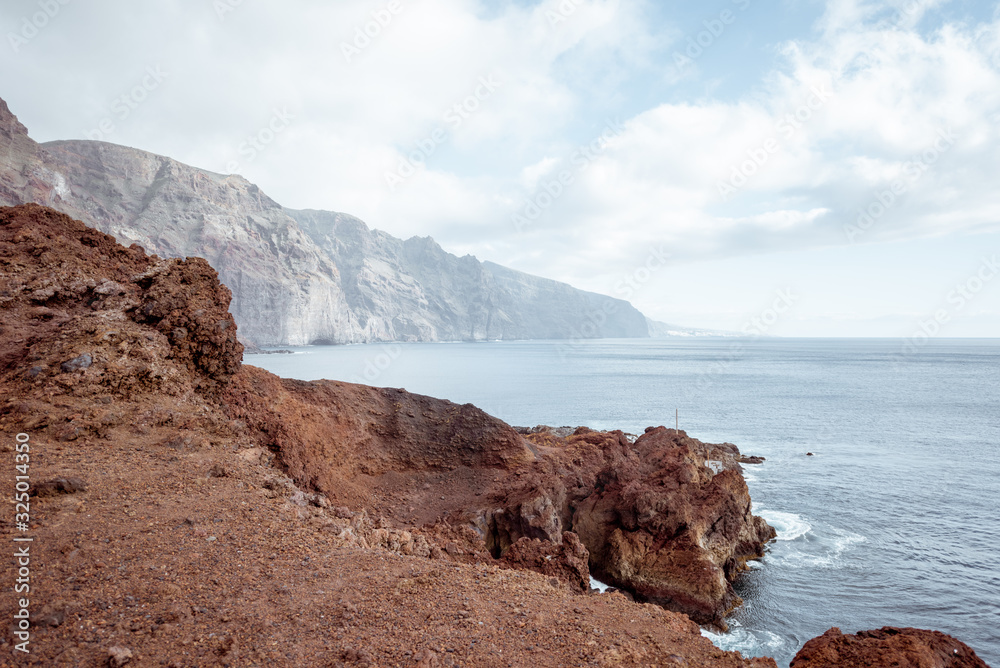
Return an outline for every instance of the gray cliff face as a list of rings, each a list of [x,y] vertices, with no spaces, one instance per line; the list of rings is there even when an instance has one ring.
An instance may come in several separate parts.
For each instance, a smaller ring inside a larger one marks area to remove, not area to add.
[[[574,289],[568,285],[511,270],[470,256],[460,258],[446,252],[430,238],[414,237],[404,241],[367,227],[362,221],[347,215],[322,211],[287,211],[341,271],[340,285],[350,308],[370,336],[401,340],[460,340],[547,339],[648,336],[644,316],[626,302]]]
[[[466,257],[451,256],[430,238],[413,238],[404,241],[368,227],[358,219],[336,212],[286,210],[241,176],[220,175],[188,166],[169,158],[126,147],[95,141],[62,141],[37,144],[0,99],[0,206],[34,202],[55,208],[113,236],[126,245],[136,243],[163,257],[205,256],[233,293],[232,310],[242,337],[262,345],[407,341],[648,337],[646,319],[628,303]]]

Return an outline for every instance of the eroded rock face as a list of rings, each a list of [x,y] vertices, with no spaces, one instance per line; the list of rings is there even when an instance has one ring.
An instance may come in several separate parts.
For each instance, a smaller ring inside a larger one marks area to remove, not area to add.
[[[911,628],[884,627],[879,630],[863,631],[853,635],[843,634],[839,628],[833,628],[822,635],[807,642],[790,664],[791,668],[990,668],[971,649],[963,643],[943,633]]]
[[[589,551],[591,571],[603,581],[633,593],[638,598],[687,614],[700,623],[724,626],[724,617],[741,602],[730,583],[746,566],[746,560],[762,556],[764,544],[777,535],[762,518],[751,515],[749,493],[736,460],[739,454],[734,445],[706,445],[680,432],[661,427],[649,430],[633,444],[620,432],[603,433],[580,429],[567,438],[543,431],[528,435],[550,459],[549,465],[536,467],[520,482],[495,497],[501,508],[491,516],[492,550],[501,552],[522,536],[558,541],[563,530],[575,531]],[[706,464],[710,457],[723,468],[716,474]]]
[[[524,537],[512,544],[504,554],[499,562],[512,568],[530,570],[554,577],[560,581],[568,583],[574,590],[582,593],[590,590],[589,554],[577,535],[571,532],[564,532],[561,540],[558,544],[545,540],[531,539]]]
[[[507,470],[526,462],[533,456],[520,435],[509,426],[469,404],[461,405],[396,389],[377,388],[334,381],[307,382],[283,379],[249,366],[229,387],[225,400],[231,415],[268,435],[268,446],[277,449],[290,474],[298,480],[306,480],[318,490],[337,496],[345,478],[374,477],[390,474],[411,474],[453,470],[458,468]]]
[[[229,291],[219,284],[216,273],[203,259],[164,260],[148,255],[139,247],[123,248],[111,237],[51,209],[32,204],[0,209],[0,306],[6,331],[0,351],[0,374],[17,376],[24,381],[55,388],[94,387],[92,382],[77,382],[81,374],[104,390],[119,393],[147,390],[176,394],[191,390],[214,391],[225,385],[241,365],[242,347],[236,338],[236,325],[228,311]]]
[[[287,210],[241,176],[217,174],[185,165],[170,158],[104,142],[62,141],[37,144],[0,99],[0,205],[33,202],[53,207],[113,236],[126,245],[134,244],[167,258],[204,257],[233,292],[232,312],[244,337],[261,345],[395,341],[478,340],[541,338],[647,337],[650,331],[643,315],[628,303],[466,257],[450,255],[430,238],[397,239],[343,213]]]

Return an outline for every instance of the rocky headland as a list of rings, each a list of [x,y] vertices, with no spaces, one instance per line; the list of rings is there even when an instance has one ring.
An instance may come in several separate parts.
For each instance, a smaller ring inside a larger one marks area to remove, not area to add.
[[[31,518],[28,532],[18,532],[11,515],[2,520],[10,535],[31,536],[31,655],[17,653],[13,626],[0,635],[0,661],[15,665],[542,666],[587,665],[774,666],[774,662],[721,651],[701,636],[697,622],[720,626],[739,600],[731,586],[748,560],[760,556],[774,531],[752,512],[736,446],[704,444],[680,431],[653,427],[640,437],[585,429],[515,429],[478,409],[396,390],[329,381],[295,382],[244,364],[228,290],[204,259],[160,259],[43,206],[0,207],[0,447],[14,463],[15,434],[26,433],[30,447]],[[983,666],[970,649],[947,636],[883,632],[853,638],[831,632],[807,644],[794,665]],[[591,572],[620,589],[620,593],[596,595],[588,590]],[[10,595],[0,600],[0,617],[13,620],[18,603]],[[891,650],[905,656],[909,663],[876,663]],[[4,494],[13,494],[13,472],[4,477]],[[8,559],[3,578],[12,583],[15,565]]]
[[[60,141],[38,144],[0,99],[0,205],[36,203],[52,207],[110,235],[127,246],[135,243],[163,258],[204,257],[234,295],[230,309],[245,341],[262,346],[353,343],[379,341],[474,341],[508,339],[559,339],[651,336],[646,318],[627,302],[475,259],[448,254],[430,237],[394,238],[345,213],[285,209],[242,176],[217,174],[138,149],[97,141]]]

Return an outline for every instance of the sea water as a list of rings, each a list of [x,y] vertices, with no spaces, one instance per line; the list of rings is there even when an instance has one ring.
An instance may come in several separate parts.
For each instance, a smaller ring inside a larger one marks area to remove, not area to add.
[[[767,457],[764,464],[744,467],[756,511],[779,531],[765,557],[735,583],[745,603],[732,617],[728,634],[707,634],[718,646],[752,656],[770,655],[786,666],[804,642],[836,625],[847,633],[890,625],[942,630],[968,643],[989,665],[1000,665],[1000,340],[935,340],[915,350],[895,340],[709,339],[686,339],[373,345],[295,348],[293,355],[258,355],[246,360],[283,376],[304,379],[330,378],[393,387],[476,405],[514,425],[590,426],[639,434],[650,425],[674,426],[676,409],[681,429],[706,442],[735,442],[744,453]]]

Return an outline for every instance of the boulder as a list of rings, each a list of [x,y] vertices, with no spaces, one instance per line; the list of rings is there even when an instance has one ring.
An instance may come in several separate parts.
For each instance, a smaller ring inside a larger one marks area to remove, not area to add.
[[[790,664],[791,668],[990,668],[967,645],[943,633],[912,628],[884,627],[880,630],[863,631],[853,635],[843,634],[839,628],[833,628],[822,635],[807,642]]]

